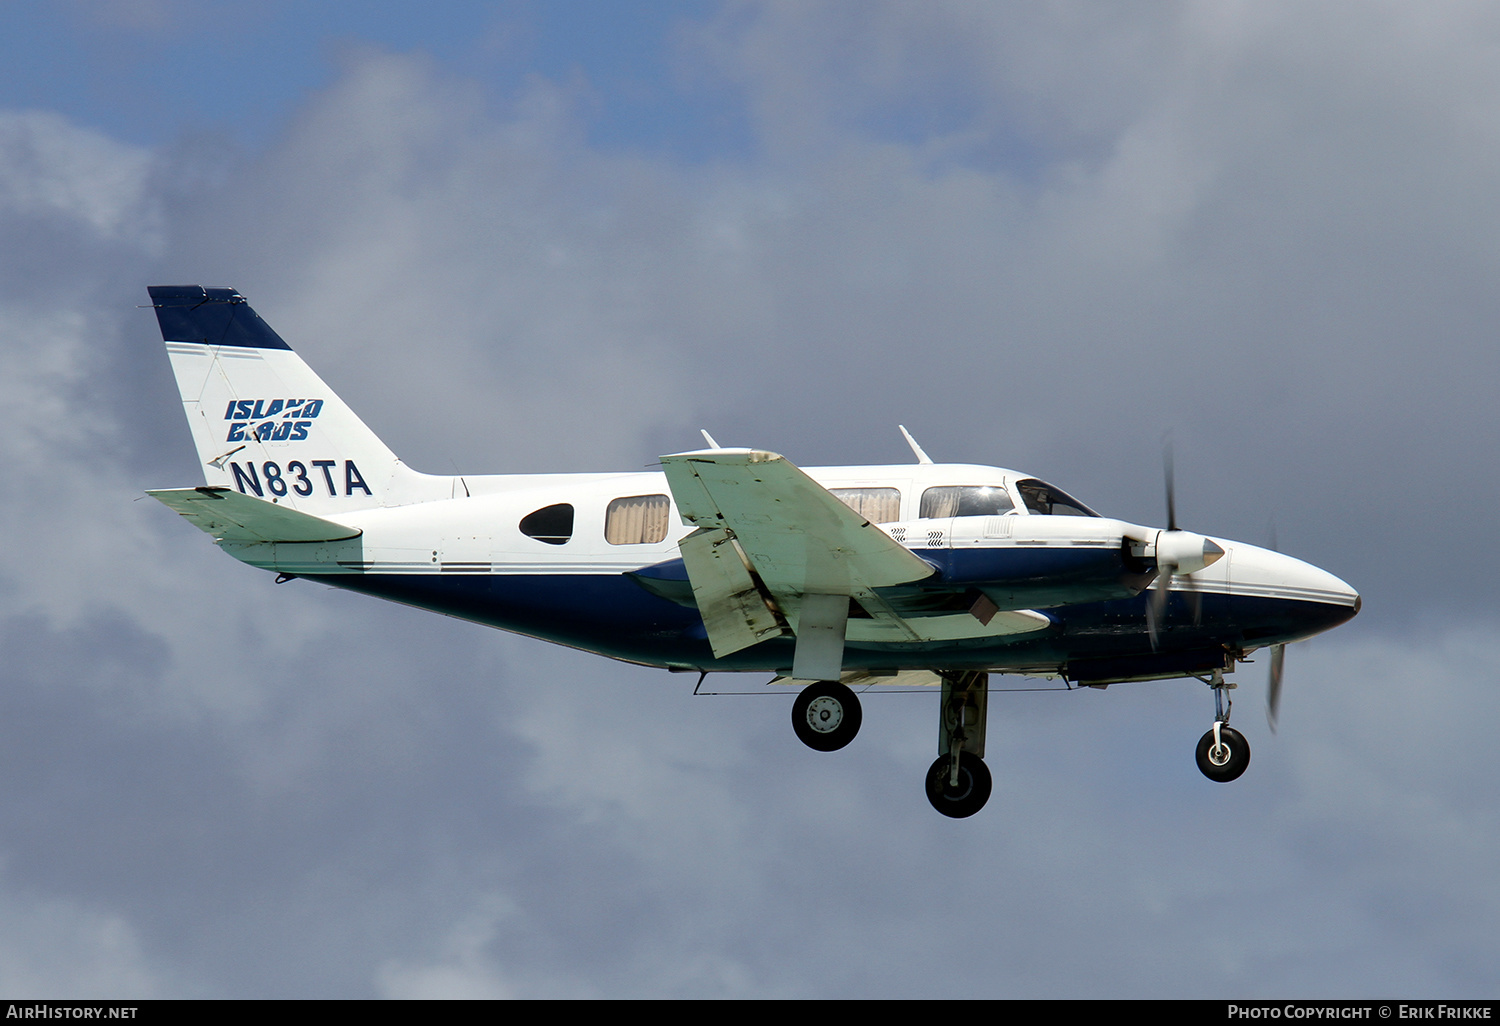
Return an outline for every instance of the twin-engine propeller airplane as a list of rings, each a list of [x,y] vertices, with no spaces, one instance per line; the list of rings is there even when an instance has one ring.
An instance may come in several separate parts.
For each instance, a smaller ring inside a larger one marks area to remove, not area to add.
[[[771,451],[717,446],[663,457],[663,472],[439,477],[409,470],[233,289],[161,285],[149,289],[206,478],[205,486],[149,492],[209,534],[230,554],[255,567],[374,595],[638,664],[677,670],[761,672],[802,685],[791,716],[797,737],[820,752],[844,748],[860,729],[861,705],[853,689],[882,684],[940,686],[938,756],[925,777],[927,796],[937,810],[956,819],[979,811],[992,789],[983,756],[990,673],[1056,677],[1083,686],[1190,676],[1213,688],[1216,716],[1196,748],[1198,766],[1212,781],[1234,780],[1251,755],[1244,737],[1230,726],[1225,674],[1260,648],[1271,650],[1270,712],[1274,723],[1284,645],[1338,625],[1359,612],[1360,596],[1332,574],[1274,551],[1181,530],[1176,526],[1168,480],[1169,526],[1157,530],[1107,518],[1037,478],[1002,468],[933,463],[908,434],[916,465],[801,469]]]

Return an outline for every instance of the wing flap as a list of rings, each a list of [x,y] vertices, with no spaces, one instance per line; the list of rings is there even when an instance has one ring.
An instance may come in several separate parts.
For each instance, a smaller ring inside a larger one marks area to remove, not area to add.
[[[733,534],[761,579],[774,597],[820,594],[852,595],[875,588],[923,580],[935,572],[933,567],[864,518],[780,455],[759,450],[707,450],[662,457],[665,474],[684,521],[702,529],[726,529]]]
[[[151,490],[146,492],[219,541],[244,542],[322,542],[342,540],[359,537],[361,530],[221,487],[201,486],[196,488]]]
[[[711,530],[699,529],[678,544],[714,656],[721,658],[767,639],[791,633],[784,619],[772,606],[754,578],[731,534],[723,528]]]

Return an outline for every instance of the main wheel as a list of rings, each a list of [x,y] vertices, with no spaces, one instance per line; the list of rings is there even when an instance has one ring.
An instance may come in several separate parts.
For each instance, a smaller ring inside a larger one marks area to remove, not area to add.
[[[794,703],[792,714],[793,728],[798,738],[809,747],[819,751],[835,751],[848,745],[858,733],[862,720],[862,711],[858,698],[849,688],[838,682],[825,681],[810,685],[802,690]]]
[[[1196,761],[1201,772],[1212,781],[1227,782],[1237,779],[1245,770],[1250,760],[1250,749],[1247,741],[1238,731],[1224,724],[1219,730],[1220,744],[1215,746],[1214,730],[1210,730],[1200,739],[1196,751]]]
[[[951,757],[947,755],[941,756],[931,765],[926,777],[926,791],[929,801],[937,811],[952,818],[964,818],[974,815],[986,804],[992,789],[992,777],[985,763],[978,757],[967,752],[961,752],[957,786],[950,785]]]

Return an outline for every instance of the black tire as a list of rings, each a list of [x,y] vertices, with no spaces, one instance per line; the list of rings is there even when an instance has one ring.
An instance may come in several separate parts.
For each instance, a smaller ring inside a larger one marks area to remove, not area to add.
[[[838,750],[848,745],[858,733],[862,720],[862,710],[857,695],[839,682],[820,682],[805,687],[795,700],[792,713],[793,728],[799,740],[814,750],[827,752]]]
[[[1214,731],[1210,730],[1204,734],[1197,745],[1196,760],[1200,771],[1209,779],[1218,782],[1233,781],[1243,774],[1250,761],[1250,749],[1245,737],[1236,730],[1225,725],[1220,728],[1220,740],[1224,750],[1214,751]]]
[[[931,766],[926,777],[926,793],[931,804],[939,813],[952,818],[964,818],[974,815],[985,805],[992,791],[992,776],[983,760],[968,752],[961,752],[959,766],[959,781],[957,787],[950,787],[951,757],[946,755],[939,757]]]

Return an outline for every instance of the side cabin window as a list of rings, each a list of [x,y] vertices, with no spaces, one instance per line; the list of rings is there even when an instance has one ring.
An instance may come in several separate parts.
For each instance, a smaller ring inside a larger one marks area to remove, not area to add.
[[[836,488],[830,490],[833,495],[863,517],[872,524],[890,523],[900,520],[901,495],[898,488]]]
[[[670,521],[670,499],[663,494],[617,498],[608,504],[605,521],[605,540],[612,545],[659,543],[667,537]]]
[[[1014,504],[1008,491],[1002,486],[939,486],[926,489],[921,499],[919,517],[924,518],[939,518],[1001,515],[1014,510]]]
[[[562,545],[569,541],[574,529],[575,510],[572,504],[561,503],[544,507],[529,514],[520,521],[519,528],[522,533],[539,541],[555,545]]]
[[[1028,479],[1017,482],[1016,486],[1030,512],[1034,514],[1047,515],[1098,517],[1098,514],[1060,490],[1037,479]]]

